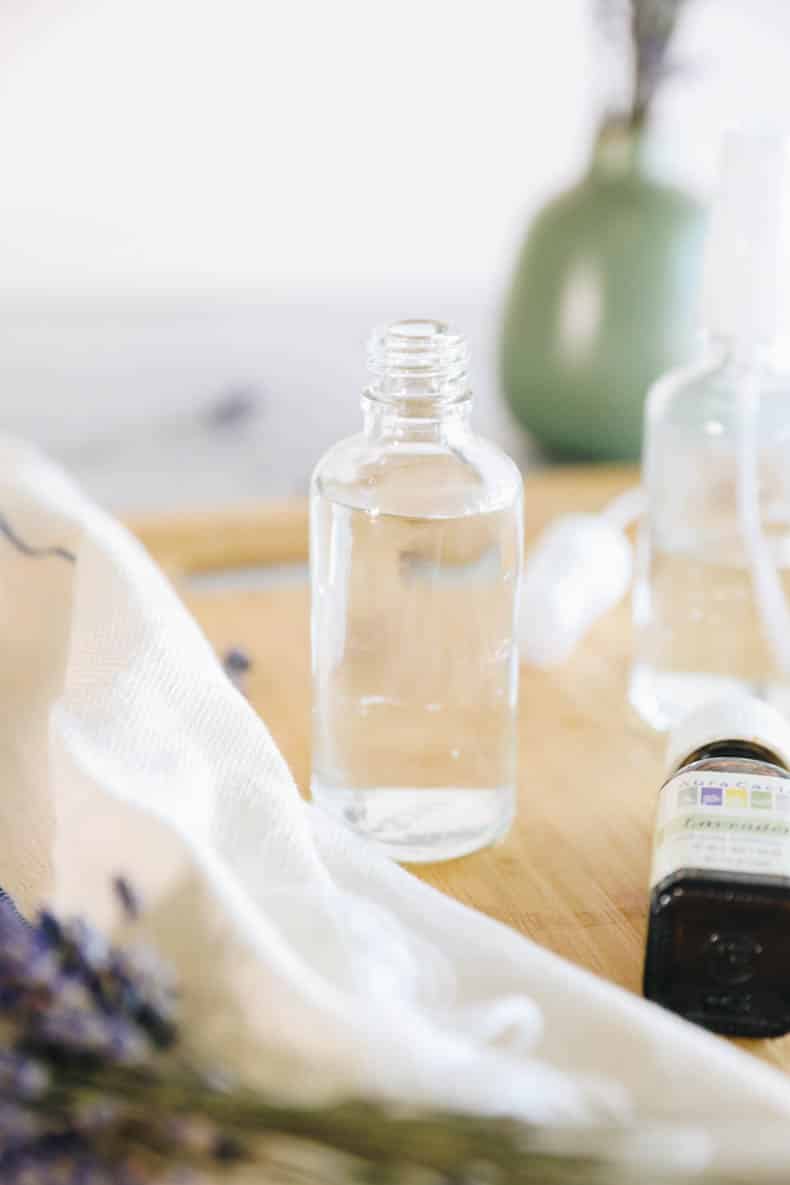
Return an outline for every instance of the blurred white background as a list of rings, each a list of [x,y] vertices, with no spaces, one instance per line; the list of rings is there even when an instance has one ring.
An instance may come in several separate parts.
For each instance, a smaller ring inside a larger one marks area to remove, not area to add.
[[[403,0],[397,5],[357,0],[5,0],[0,7],[0,221],[0,426],[34,437],[63,457],[101,498],[119,507],[197,502],[304,489],[314,454],[355,424],[366,331],[378,319],[406,315],[449,316],[473,341],[483,426],[522,456],[524,446],[497,402],[494,351],[498,306],[531,209],[581,170],[600,105],[618,82],[595,34],[591,0]],[[657,141],[677,177],[704,194],[710,183],[719,133],[728,122],[782,122],[790,108],[790,4],[783,0],[689,0],[674,52],[683,68],[659,101]]]

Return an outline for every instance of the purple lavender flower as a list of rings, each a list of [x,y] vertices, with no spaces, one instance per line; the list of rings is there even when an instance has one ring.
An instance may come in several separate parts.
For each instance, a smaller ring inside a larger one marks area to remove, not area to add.
[[[118,875],[113,879],[113,887],[126,917],[131,921],[135,921],[140,917],[141,911],[140,901],[136,891],[128,879],[124,876]]]
[[[604,34],[629,55],[630,92],[628,110],[622,113],[627,122],[636,127],[644,123],[648,116],[658,90],[664,79],[677,71],[677,66],[668,60],[670,43],[682,12],[689,0],[597,0],[597,15]]]
[[[177,1034],[174,1019],[175,996],[169,976],[148,954],[113,949],[93,927],[81,920],[61,924],[49,911],[42,911],[34,925],[27,924],[14,910],[0,902],[0,1016],[11,1020],[16,1030],[16,1048],[44,1054],[50,1059],[64,1061],[97,1058],[123,1064],[138,1064],[173,1042]]]
[[[241,1154],[240,1144],[207,1119],[187,1113],[140,1109],[145,1090],[164,1083],[162,1057],[176,1043],[175,994],[170,974],[149,951],[113,948],[95,928],[80,920],[63,922],[44,909],[31,925],[16,910],[10,899],[0,897],[0,1182],[9,1185],[147,1185],[163,1180],[162,1168],[170,1163],[222,1163]],[[136,915],[139,903],[130,885],[119,879],[115,888],[127,916]],[[187,1071],[172,1062],[180,1081]]]
[[[246,695],[247,676],[253,664],[250,655],[240,647],[231,647],[223,654],[222,663],[225,671],[231,681],[239,691]]]

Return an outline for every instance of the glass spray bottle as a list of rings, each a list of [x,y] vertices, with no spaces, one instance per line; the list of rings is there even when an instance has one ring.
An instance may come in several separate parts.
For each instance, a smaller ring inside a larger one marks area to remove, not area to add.
[[[314,470],[311,492],[313,706],[313,797],[317,804],[399,860],[422,861],[452,858],[486,845],[505,833],[515,812],[517,649],[514,638],[522,559],[522,478],[510,458],[472,433],[465,341],[438,322],[404,321],[373,334],[368,352],[372,380],[363,397],[364,432],[333,447]]]
[[[779,362],[778,331],[790,322],[780,299],[780,283],[788,274],[786,223],[788,209],[786,144],[780,138],[731,134],[725,143],[719,192],[714,206],[708,244],[704,310],[708,336],[703,357],[691,367],[662,377],[649,395],[645,423],[644,478],[647,506],[639,547],[639,568],[634,592],[635,656],[629,695],[634,706],[654,727],[668,728],[711,698],[748,693],[790,710],[790,623],[786,599],[790,589],[790,371]]]

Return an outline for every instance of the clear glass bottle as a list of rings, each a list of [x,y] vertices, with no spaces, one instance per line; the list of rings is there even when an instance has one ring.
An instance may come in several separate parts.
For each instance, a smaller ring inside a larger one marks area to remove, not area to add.
[[[648,399],[643,477],[648,507],[640,536],[634,593],[635,653],[630,692],[632,704],[655,728],[669,728],[706,700],[740,692],[754,694],[790,712],[790,683],[755,587],[754,559],[744,525],[747,476],[743,474],[742,393],[754,392],[753,457],[759,524],[768,557],[785,596],[790,595],[790,375],[777,371],[756,352],[742,352],[736,340],[722,338],[710,340],[703,364],[669,375],[657,384]]]
[[[774,1037],[790,1031],[790,994],[787,977],[790,942],[790,731],[786,718],[759,701],[742,697],[708,704],[687,716],[670,737],[667,765],[669,777],[660,792],[655,835],[644,981],[645,996],[716,1032],[748,1037]]]
[[[776,343],[783,316],[777,285],[789,268],[779,249],[787,208],[780,201],[785,165],[785,144],[772,138],[732,136],[725,149],[720,192],[714,210],[708,246],[704,316],[708,329],[703,357],[694,366],[668,374],[651,391],[646,408],[643,471],[647,508],[641,531],[634,598],[635,656],[630,689],[631,703],[655,727],[668,728],[706,700],[745,691],[790,711],[790,628],[787,605],[790,582],[790,373],[780,361]]]
[[[364,432],[332,447],[314,470],[311,492],[313,711],[313,800],[400,861],[434,861],[462,855],[494,841],[508,830],[515,808],[518,661],[515,628],[522,562],[522,478],[515,464],[499,450],[471,432],[466,343],[440,322],[404,320],[374,334],[368,351],[372,380],[363,397]]]

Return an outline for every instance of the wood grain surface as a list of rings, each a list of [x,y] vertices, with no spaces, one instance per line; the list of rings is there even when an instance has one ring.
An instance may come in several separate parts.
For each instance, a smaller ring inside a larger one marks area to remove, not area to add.
[[[624,603],[595,627],[569,663],[549,673],[521,667],[519,813],[509,836],[498,846],[448,863],[413,867],[414,874],[456,898],[517,929],[566,958],[636,993],[640,988],[646,918],[649,851],[656,798],[661,782],[662,739],[645,726],[627,704],[626,691],[631,637],[628,605]],[[304,568],[298,568],[272,582],[214,585],[205,575],[237,568],[306,563],[308,544],[307,506],[302,500],[244,506],[238,510],[135,519],[130,525],[180,587],[184,599],[218,650],[242,645],[254,659],[247,690],[283,752],[303,793],[308,791],[310,765],[309,596]],[[596,509],[636,480],[631,469],[546,469],[526,479],[527,544],[557,513]],[[740,1042],[755,1054],[790,1069],[790,1037],[771,1042]]]

